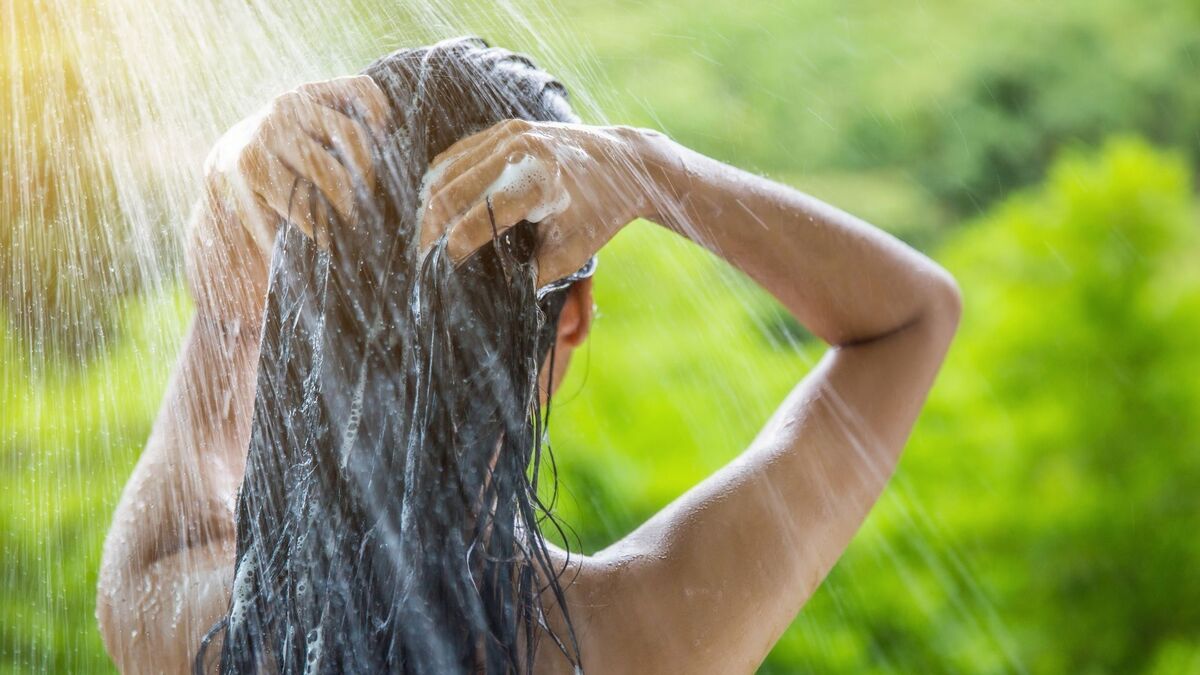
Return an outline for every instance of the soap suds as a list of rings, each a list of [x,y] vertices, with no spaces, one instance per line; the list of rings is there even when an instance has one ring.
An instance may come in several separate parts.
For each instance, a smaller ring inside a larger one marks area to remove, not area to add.
[[[481,197],[486,198],[501,193],[515,196],[535,187],[540,189],[541,199],[529,210],[523,219],[536,223],[563,212],[571,205],[571,195],[563,188],[559,166],[548,166],[545,162],[530,154],[521,153],[510,157],[499,176],[484,190]],[[422,216],[428,208],[431,188],[464,153],[458,153],[442,160],[428,169],[422,179],[419,192],[418,224],[422,222]],[[567,148],[575,154],[583,153],[578,148]],[[563,157],[556,148],[556,157]]]
[[[570,204],[570,195],[562,188],[560,168],[556,165],[551,169],[542,161],[530,154],[523,154],[510,157],[499,177],[483,192],[486,197],[499,193],[516,195],[538,187],[542,199],[531,208],[523,220],[536,223],[566,210]]]
[[[431,186],[444,175],[451,165],[465,153],[456,153],[433,165],[429,166],[424,175],[420,184],[418,196],[417,221],[418,225],[423,224],[423,215],[428,206]]]

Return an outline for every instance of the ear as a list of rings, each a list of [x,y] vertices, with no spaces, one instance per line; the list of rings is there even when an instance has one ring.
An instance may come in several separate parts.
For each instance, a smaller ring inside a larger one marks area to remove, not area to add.
[[[586,278],[576,282],[571,286],[559,317],[557,337],[558,345],[573,348],[577,347],[588,337],[593,316],[593,282],[591,278]]]

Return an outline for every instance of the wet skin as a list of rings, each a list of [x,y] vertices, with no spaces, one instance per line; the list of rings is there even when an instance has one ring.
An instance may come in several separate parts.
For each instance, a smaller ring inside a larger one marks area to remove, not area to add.
[[[565,595],[580,641],[584,669],[594,673],[753,673],[845,549],[889,479],[957,327],[961,300],[953,279],[935,263],[878,229],[810,196],[700,155],[655,132],[631,128],[509,121],[464,139],[445,152],[422,217],[422,246],[431,246],[443,235],[452,256],[463,257],[493,237],[485,203],[490,200],[501,231],[540,209],[539,280],[544,283],[577,269],[631,220],[644,217],[707,248],[755,280],[831,349],[784,401],[748,449],[612,546],[587,556],[571,555]],[[344,217],[353,219],[351,184],[373,180],[367,149],[389,114],[383,95],[367,77],[348,77],[304,86],[281,97],[221,139],[206,168],[207,195],[192,218],[187,279],[198,309],[155,427],[119,505],[105,548],[96,611],[108,650],[124,673],[187,672],[202,635],[227,608],[234,555],[234,504],[242,479],[250,429],[269,244],[276,222],[289,217],[319,241],[334,236],[319,215],[287,213],[292,191],[320,190]],[[559,326],[556,364],[564,364],[586,336],[591,316],[590,283],[573,289]],[[553,180],[517,181],[500,190],[496,181],[507,167],[530,158]],[[534,660],[537,673],[570,673],[570,666],[556,649],[543,648]],[[551,624],[562,630],[558,608],[546,605]]]

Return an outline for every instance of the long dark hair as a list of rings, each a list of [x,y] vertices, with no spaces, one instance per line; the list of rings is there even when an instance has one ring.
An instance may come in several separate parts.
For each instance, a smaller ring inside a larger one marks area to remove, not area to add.
[[[237,510],[237,556],[230,610],[204,641],[223,635],[220,673],[276,672],[530,673],[539,638],[545,634],[578,667],[578,647],[541,527],[550,511],[537,497],[545,422],[536,389],[542,362],[553,346],[557,317],[567,289],[536,295],[533,225],[519,224],[454,270],[440,243],[422,260],[416,251],[419,185],[431,159],[458,140],[506,118],[574,122],[564,87],[527,59],[471,38],[388,54],[364,71],[383,89],[395,113],[395,128],[379,150],[377,188],[359,196],[356,223],[338,223],[326,249],[287,225],[277,237],[264,322],[252,434]],[[551,593],[566,620],[566,636],[551,632],[542,611],[542,593]],[[204,646],[196,658],[196,672],[204,670]]]

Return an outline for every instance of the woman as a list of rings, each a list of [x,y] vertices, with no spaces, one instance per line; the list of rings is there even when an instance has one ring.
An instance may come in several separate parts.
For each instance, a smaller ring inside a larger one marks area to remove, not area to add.
[[[560,87],[524,60],[473,41],[453,41],[383,59],[362,76],[304,85],[229,132],[209,158],[209,196],[195,219],[189,274],[198,312],[159,421],[118,508],[101,572],[98,614],[109,652],[124,672],[183,672],[198,654],[219,654],[222,671],[283,670],[446,672],[752,673],[843,551],[887,482],[953,335],[959,314],[959,292],[943,269],[893,238],[813,198],[697,154],[652,131],[580,125],[571,116]],[[540,451],[539,403],[546,403],[591,322],[590,280],[576,273],[621,227],[641,216],[707,247],[755,280],[831,348],[743,454],[607,549],[587,556],[568,555],[541,539],[533,487],[522,475]],[[265,326],[262,321],[272,240],[276,240]]]

